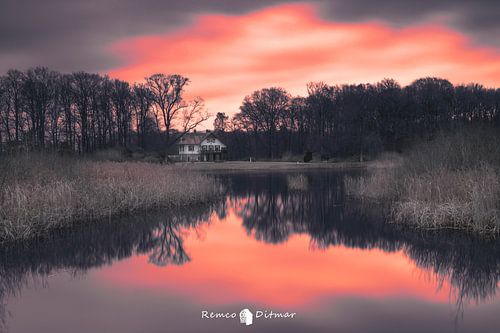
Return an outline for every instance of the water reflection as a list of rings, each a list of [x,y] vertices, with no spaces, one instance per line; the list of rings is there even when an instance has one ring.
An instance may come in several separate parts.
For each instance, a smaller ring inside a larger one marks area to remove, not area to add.
[[[160,212],[78,227],[71,230],[60,231],[47,237],[27,243],[12,244],[0,248],[0,299],[4,302],[10,296],[23,297],[18,293],[33,280],[44,286],[46,277],[65,270],[77,276],[92,268],[111,265],[115,262],[136,255],[147,255],[150,265],[161,266],[182,266],[192,259],[186,239],[189,232],[201,234],[213,229],[210,225],[215,219],[226,224],[229,216],[236,215],[248,236],[262,244],[285,244],[295,235],[309,237],[309,250],[324,251],[333,248],[344,248],[368,250],[380,250],[391,253],[402,251],[415,265],[451,287],[459,309],[464,303],[471,301],[481,302],[495,295],[500,277],[500,242],[495,239],[482,239],[473,235],[445,232],[420,232],[402,228],[386,223],[384,209],[380,206],[369,206],[346,199],[343,173],[322,171],[293,175],[280,173],[219,175],[221,179],[227,186],[227,198],[210,206],[181,211]],[[218,256],[214,251],[223,251],[230,257],[232,249],[225,243],[227,248],[208,248],[204,250],[207,256]],[[327,277],[333,283],[336,276]],[[296,269],[302,269],[298,261]]]
[[[309,190],[297,191],[290,187],[289,179],[281,174],[243,175],[232,176],[232,202],[244,201],[242,205],[236,205],[238,214],[242,219],[247,232],[258,240],[273,243],[285,242],[292,234],[309,234],[311,248],[324,249],[333,246],[366,249],[378,248],[386,252],[403,251],[419,267],[435,275],[442,283],[447,282],[451,285],[454,299],[460,307],[466,302],[472,301],[481,302],[495,295],[500,277],[500,243],[498,239],[482,237],[461,232],[437,231],[417,231],[396,226],[387,222],[385,209],[381,206],[367,204],[346,199],[342,173],[324,173],[320,175],[311,173],[301,175],[307,178]]]
[[[480,239],[476,236],[462,234],[458,232],[454,233],[433,232],[422,235],[407,233],[406,237],[405,252],[415,263],[419,267],[428,270],[439,278],[443,282],[448,281],[453,288],[454,298],[460,308],[467,302],[474,301],[479,303],[495,296],[500,278],[500,247],[498,239]]]
[[[74,276],[81,275],[89,269],[111,264],[134,255],[147,254],[150,262],[156,265],[163,266],[170,264],[181,265],[190,260],[183,243],[183,230],[196,227],[204,223],[208,223],[212,212],[218,210],[215,204],[210,206],[196,208],[185,211],[154,212],[143,216],[126,217],[111,221],[104,221],[78,226],[69,230],[61,230],[48,236],[30,241],[5,244],[0,248],[0,318],[4,324],[6,315],[5,302],[6,297],[17,296],[24,286],[33,283],[40,286],[45,286],[47,277],[62,271],[67,272]]]

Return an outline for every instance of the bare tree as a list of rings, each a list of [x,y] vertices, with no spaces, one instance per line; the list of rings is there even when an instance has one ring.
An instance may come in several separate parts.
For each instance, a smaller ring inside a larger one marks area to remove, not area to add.
[[[112,99],[114,106],[116,114],[117,131],[118,139],[118,143],[123,146],[127,146],[128,142],[128,134],[130,130],[132,109],[132,96],[129,84],[126,82],[118,80],[113,80],[113,86]]]
[[[73,73],[72,87],[72,91],[78,117],[76,119],[79,124],[80,132],[80,141],[81,139],[80,148],[82,152],[90,152],[92,149],[89,133],[89,120],[91,120],[91,108],[94,101],[95,91],[98,89],[101,78],[96,74],[92,74],[81,72]]]
[[[163,125],[165,129],[165,137],[167,145],[170,143],[170,134],[174,121],[181,110],[185,109],[188,105],[183,99],[184,88],[189,82],[189,78],[175,74],[170,75],[160,74],[155,74],[145,79],[146,83],[152,93],[154,104],[157,109],[163,118]]]
[[[5,90],[6,90],[4,86],[4,78],[0,76],[0,152],[2,151],[3,137],[3,131],[2,127],[5,127],[5,132],[6,130],[8,134],[10,130],[8,124],[7,127],[4,123],[4,118],[9,116],[8,108],[5,106],[7,105],[6,100],[7,100],[6,95],[7,95]],[[8,142],[11,139],[7,139]]]
[[[291,96],[282,88],[273,87],[255,91],[252,95],[245,97],[243,104],[240,108],[242,117],[251,123],[255,129],[264,131],[267,135],[268,153],[268,157],[273,158],[276,147],[276,134],[280,119],[282,118],[282,115],[289,106]]]
[[[22,86],[24,79],[24,73],[18,70],[9,70],[3,80],[2,84],[4,88],[5,96],[5,101],[7,109],[7,113],[10,115],[13,114],[14,118],[14,134],[15,140],[17,143],[20,139],[20,135],[22,130],[23,122],[22,95]]]
[[[322,82],[307,84],[307,97],[292,97],[282,88],[261,89],[245,98],[238,113],[230,120],[222,113],[217,113],[213,127],[222,134],[229,147],[231,158],[266,157],[274,158],[284,153],[301,154],[308,151],[320,152],[322,157],[335,156],[343,157],[359,155],[360,160],[383,149],[401,151],[412,141],[433,138],[437,132],[453,130],[471,124],[486,124],[498,128],[500,124],[500,88],[491,89],[475,83],[455,86],[443,79],[430,77],[417,80],[403,88],[395,80],[385,79],[377,84],[345,85],[332,85]],[[26,71],[10,70],[0,78],[0,147],[5,151],[50,147],[87,153],[99,149],[113,146],[135,144],[164,149],[166,140],[169,146],[177,139],[206,121],[209,115],[201,98],[186,100],[183,95],[190,80],[180,75],[155,74],[131,89],[128,83],[96,74],[85,73],[61,74],[39,66]],[[134,143],[134,130],[138,132]]]
[[[226,114],[222,112],[218,112],[215,118],[213,126],[215,131],[218,132],[225,132],[228,127],[228,122],[229,118]]]
[[[186,105],[186,106],[182,111],[182,115],[180,120],[181,124],[181,135],[182,135],[196,128],[200,124],[205,121],[211,116],[206,109],[204,104],[204,100],[198,97],[197,97]]]
[[[55,84],[58,74],[42,67],[38,67],[33,69],[28,70],[23,82],[23,90],[27,105],[27,109],[31,124],[32,138],[35,146],[43,149],[45,142],[45,134],[46,116],[52,103],[54,102],[55,88]]]
[[[151,108],[153,101],[152,94],[148,87],[143,84],[135,84],[133,88],[133,97],[135,114],[136,128],[138,139],[138,143],[143,149],[145,146],[145,138],[147,129],[147,125]]]

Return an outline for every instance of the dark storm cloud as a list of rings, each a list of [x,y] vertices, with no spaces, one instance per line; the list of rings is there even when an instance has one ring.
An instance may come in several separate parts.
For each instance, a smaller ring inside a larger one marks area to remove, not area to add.
[[[108,69],[117,64],[117,60],[110,56],[106,49],[110,44],[122,38],[149,33],[161,33],[174,29],[181,24],[188,23],[194,15],[208,11],[212,12],[239,13],[258,8],[273,1],[249,1],[239,2],[230,0],[218,1],[185,0],[179,1],[144,0],[87,0],[81,1],[59,0],[0,0],[0,72],[10,67],[25,67],[41,64],[64,71],[83,70],[96,71]]]
[[[112,57],[106,48],[112,43],[122,38],[151,33],[163,33],[187,23],[197,14],[211,12],[231,14],[240,14],[267,6],[298,1],[270,0],[183,0],[179,1],[151,0],[87,0],[81,1],[59,0],[0,0],[0,72],[10,67],[18,67],[22,68],[35,65],[44,65],[64,71],[82,70],[95,71],[103,71],[117,65],[117,60]],[[319,3],[322,7],[321,13],[325,18],[351,22],[370,20],[376,20],[399,26],[429,21],[439,17],[446,17],[445,23],[473,37],[475,41],[499,48],[500,23],[496,16],[500,11],[499,2],[487,0],[477,1],[455,0],[434,1],[420,0],[403,1],[391,0],[365,1],[340,1],[314,0],[310,3]]]
[[[327,17],[332,17],[339,20],[350,21],[375,20],[381,20],[397,26],[402,26],[416,23],[441,21],[471,36],[478,42],[500,48],[500,21],[498,17],[500,10],[500,1],[496,0],[411,0],[407,1],[389,0],[367,1],[362,0],[342,1],[323,1],[324,6]]]

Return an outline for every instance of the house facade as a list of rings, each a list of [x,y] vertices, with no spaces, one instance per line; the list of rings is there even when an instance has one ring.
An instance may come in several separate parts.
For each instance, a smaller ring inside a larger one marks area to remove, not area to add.
[[[222,161],[227,159],[227,146],[212,132],[207,132],[205,133],[195,132],[191,133],[187,133],[181,137],[177,143],[177,149],[178,153],[177,160],[189,162],[204,161]]]

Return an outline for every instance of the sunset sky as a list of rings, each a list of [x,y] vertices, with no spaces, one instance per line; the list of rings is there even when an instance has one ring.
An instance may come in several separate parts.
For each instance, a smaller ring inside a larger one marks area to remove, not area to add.
[[[48,0],[2,0],[0,15],[0,71],[5,72],[9,68],[24,68],[40,65],[66,72],[82,70],[108,74],[112,77],[137,82],[154,73],[179,73],[192,79],[186,96],[204,98],[209,112],[235,114],[245,95],[264,87],[281,86],[293,94],[305,94],[305,83],[312,81],[324,81],[330,84],[375,82],[386,77],[394,78],[404,85],[423,76],[440,76],[456,83],[478,82],[490,87],[500,87],[500,21],[497,17],[500,7],[498,1],[431,1],[421,0],[339,1],[266,1],[196,0],[174,1],[93,0],[83,1]]]

